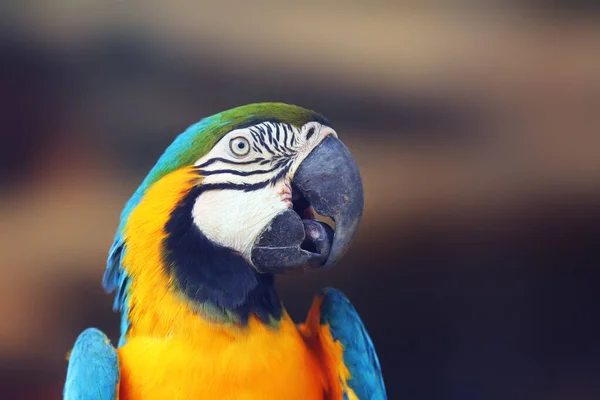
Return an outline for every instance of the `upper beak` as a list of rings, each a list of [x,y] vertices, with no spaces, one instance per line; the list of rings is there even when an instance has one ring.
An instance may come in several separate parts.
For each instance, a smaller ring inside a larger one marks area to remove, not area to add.
[[[294,210],[289,209],[278,214],[256,239],[251,254],[251,262],[260,272],[282,272],[299,269],[308,269],[332,266],[341,258],[348,248],[358,229],[364,205],[364,198],[362,182],[357,164],[344,144],[333,135],[329,135],[318,144],[301,164],[292,179]],[[310,218],[309,206],[322,216],[330,217],[335,223],[334,231],[326,224]]]

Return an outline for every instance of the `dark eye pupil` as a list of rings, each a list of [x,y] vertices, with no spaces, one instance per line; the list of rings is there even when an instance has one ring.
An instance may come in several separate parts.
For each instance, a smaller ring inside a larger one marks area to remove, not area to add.
[[[237,146],[240,150],[244,148],[245,147],[245,143],[240,141]]]

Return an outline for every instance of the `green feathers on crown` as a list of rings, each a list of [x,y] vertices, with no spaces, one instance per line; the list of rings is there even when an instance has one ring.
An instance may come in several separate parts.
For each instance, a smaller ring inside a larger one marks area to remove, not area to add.
[[[325,118],[316,112],[296,106],[283,103],[256,103],[235,108],[207,117],[192,125],[188,129],[178,136],[161,157],[144,182],[141,187],[148,187],[170,172],[191,164],[210,151],[217,141],[230,131],[266,121],[271,121],[291,124],[292,126],[299,127],[311,121],[315,121],[327,124]]]

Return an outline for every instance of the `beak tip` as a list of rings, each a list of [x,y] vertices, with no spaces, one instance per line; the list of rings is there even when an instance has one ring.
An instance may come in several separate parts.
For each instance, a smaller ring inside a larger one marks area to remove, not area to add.
[[[354,217],[351,221],[340,221],[340,223],[336,223],[336,228],[334,236],[334,239],[330,253],[323,267],[327,269],[330,268],[341,260],[347,251],[356,236],[362,217],[362,207],[361,212]]]

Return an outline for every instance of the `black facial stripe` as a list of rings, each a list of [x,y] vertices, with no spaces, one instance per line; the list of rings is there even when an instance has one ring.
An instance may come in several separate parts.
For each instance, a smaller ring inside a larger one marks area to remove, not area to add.
[[[268,130],[265,139],[264,149],[265,148],[273,155],[275,155],[276,148],[273,139],[272,130],[269,125],[268,127],[267,125]],[[268,138],[268,143],[267,141]]]
[[[288,133],[287,128],[284,124],[283,126],[284,137],[283,144],[284,142],[284,146],[288,147],[288,142],[287,144],[288,137]]]
[[[254,142],[255,143],[259,142],[258,136],[259,137],[258,133],[256,132],[252,129],[248,130],[253,138]]]
[[[283,166],[287,162],[292,163],[285,158],[282,158],[277,161],[276,166],[275,168]]]
[[[292,133],[291,138],[291,146],[295,146],[296,144],[296,134],[295,136],[294,131],[292,127],[290,125],[290,129]]]
[[[273,144],[273,146],[277,152],[282,153],[283,151],[283,150],[279,145],[278,141],[276,139]]]
[[[254,184],[250,184],[246,183],[238,184],[227,182],[211,184],[206,184],[202,185],[204,192],[214,190],[236,190],[249,192],[250,191],[258,190],[267,186],[270,182],[270,180],[265,180],[267,181],[262,181]]]
[[[246,183],[240,184],[235,184],[230,182],[224,183],[212,184],[204,185],[205,191],[216,190],[236,190],[240,191],[249,192],[259,190],[264,188],[271,184],[271,180],[262,181],[257,183],[251,184]]]
[[[285,124],[275,123],[275,130],[274,134],[269,135],[269,140],[275,150],[280,153],[288,154],[289,148],[287,142],[287,133]],[[281,143],[281,133],[282,129],[284,131],[285,137],[284,141]]]
[[[274,184],[285,176],[289,170],[291,166],[291,161],[289,161],[287,165],[276,175],[272,178],[267,180],[251,184],[245,183],[238,184],[230,182],[226,182],[210,184],[205,184],[201,185],[204,191],[217,190],[238,190],[248,192],[258,190],[266,187],[270,184]]]
[[[274,140],[273,133],[273,129],[270,123],[265,123],[264,126],[267,129],[262,129],[264,127],[260,126],[258,127],[263,134],[262,135],[263,140],[261,142],[266,150],[273,155],[276,155],[275,151],[279,152],[280,150],[277,145],[277,141]]]
[[[313,127],[311,127],[308,131],[306,137],[307,140],[311,138],[315,132],[315,128]]]
[[[223,158],[219,157],[215,157],[215,158],[210,159],[203,163],[195,167],[198,168],[203,168],[208,166],[216,162],[221,162],[229,164],[238,165],[247,165],[255,163],[257,163],[264,160],[264,158],[260,157],[252,159],[253,160],[244,161],[240,161],[230,160]]]
[[[270,154],[275,155],[275,153],[270,147],[270,146],[265,143],[264,147]]]
[[[265,141],[265,133],[261,126],[260,128],[259,126],[260,134],[261,135],[257,135],[261,146],[264,148],[267,148],[267,145]],[[269,150],[268,148],[267,150]]]
[[[260,143],[259,139],[259,135],[256,131],[251,128],[252,129],[249,129],[251,135],[253,139],[252,147],[254,150],[255,151],[262,154],[263,153],[260,147],[259,143]]]
[[[277,175],[270,180],[270,183],[273,184],[282,179],[288,172],[290,168],[292,163],[291,160],[289,160],[286,166],[283,168],[281,170]]]
[[[294,129],[293,128],[290,124],[286,124],[286,130],[290,132],[290,137],[288,146],[291,148],[293,148],[296,142],[295,133]]]
[[[278,167],[278,165],[268,170],[241,171],[228,169],[218,170],[214,170],[208,171],[199,169],[199,173],[203,176],[207,176],[221,174],[230,174],[240,176],[247,176],[263,174],[268,173],[275,171]]]

